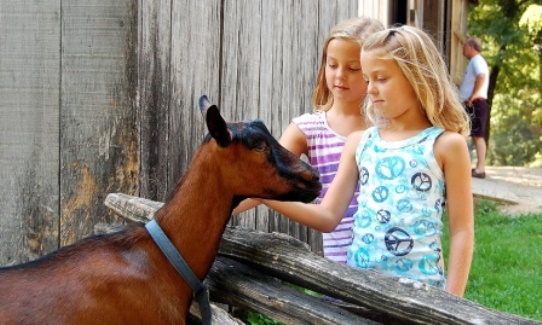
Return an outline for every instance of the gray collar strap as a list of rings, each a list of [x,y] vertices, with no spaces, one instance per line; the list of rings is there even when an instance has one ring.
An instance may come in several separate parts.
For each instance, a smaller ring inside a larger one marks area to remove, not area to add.
[[[153,219],[145,225],[146,228],[150,235],[170,262],[181,276],[190,286],[193,292],[193,296],[199,304],[202,318],[202,324],[206,325],[211,324],[212,315],[209,300],[209,294],[206,286],[200,281],[168,238],[167,236],[157,222]]]

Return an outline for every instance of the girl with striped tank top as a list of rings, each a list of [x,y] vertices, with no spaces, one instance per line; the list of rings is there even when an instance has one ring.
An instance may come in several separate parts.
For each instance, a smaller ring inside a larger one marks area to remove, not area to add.
[[[388,275],[416,280],[462,297],[467,283],[473,252],[474,232],[470,161],[466,139],[469,133],[469,121],[444,62],[431,38],[421,30],[407,25],[375,33],[366,39],[361,54],[361,65],[367,86],[366,116],[376,125],[366,130],[352,133],[347,139],[336,175],[320,205],[260,200],[285,216],[323,232],[333,230],[350,204],[351,198],[359,185],[358,208],[354,216],[353,241],[348,250],[347,264],[354,267],[373,269]],[[445,278],[441,240],[444,209],[447,209],[450,236],[449,263]]]
[[[322,192],[314,203],[320,203],[336,173],[347,136],[352,132],[366,129],[366,120],[362,115],[362,103],[366,94],[366,86],[362,74],[359,57],[364,40],[371,34],[385,29],[378,20],[360,17],[339,22],[330,32],[324,42],[321,64],[319,71],[313,96],[313,104],[316,111],[294,118],[291,123],[284,131],[280,139],[280,143],[297,156],[306,155],[310,164],[319,171],[323,188]],[[346,263],[347,251],[352,242],[352,228],[354,221],[353,215],[357,210],[357,189],[350,200],[349,205],[334,229],[322,234],[323,238],[323,256],[339,263]],[[234,210],[233,215],[237,214],[255,206],[260,203],[253,200],[245,200]]]

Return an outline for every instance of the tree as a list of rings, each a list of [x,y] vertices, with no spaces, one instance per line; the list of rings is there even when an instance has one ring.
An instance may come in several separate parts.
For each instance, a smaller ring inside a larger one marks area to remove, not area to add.
[[[485,48],[483,53],[490,66],[490,81],[488,97],[490,108],[490,121],[486,136],[489,145],[488,162],[494,165],[522,165],[542,163],[542,127],[541,68],[542,61],[539,50],[541,46],[541,21],[538,10],[541,4],[541,0],[481,0],[470,8],[468,20],[468,32],[481,38]]]

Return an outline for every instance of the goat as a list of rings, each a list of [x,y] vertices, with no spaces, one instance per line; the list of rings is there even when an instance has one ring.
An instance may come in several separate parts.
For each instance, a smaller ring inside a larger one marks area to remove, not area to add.
[[[125,230],[114,234],[93,236],[58,250],[31,262],[0,269],[0,323],[9,324],[185,324],[192,297],[191,288],[176,271],[142,225],[133,223]],[[216,106],[210,104],[203,95],[200,104],[209,133],[196,151],[189,167],[161,209],[156,212],[155,219],[199,280],[205,278],[216,256],[221,237],[234,207],[242,200],[249,197],[308,202],[316,198],[321,189],[318,173],[279,144],[260,120],[227,124]]]

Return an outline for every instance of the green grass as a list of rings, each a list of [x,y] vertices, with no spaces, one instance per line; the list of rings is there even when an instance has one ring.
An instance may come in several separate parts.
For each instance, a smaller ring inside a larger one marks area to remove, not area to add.
[[[518,217],[512,217],[500,214],[495,203],[481,200],[476,202],[475,215],[475,251],[465,298],[491,308],[531,319],[542,320],[542,214],[525,215]],[[445,252],[447,252],[448,238],[445,234],[443,242]],[[447,235],[447,228],[443,232]]]

